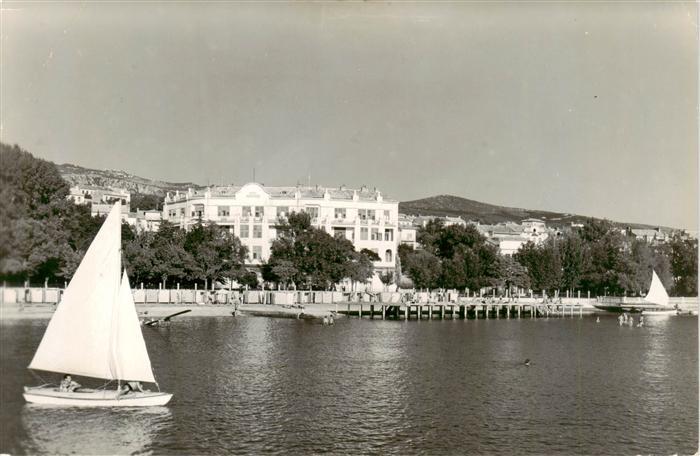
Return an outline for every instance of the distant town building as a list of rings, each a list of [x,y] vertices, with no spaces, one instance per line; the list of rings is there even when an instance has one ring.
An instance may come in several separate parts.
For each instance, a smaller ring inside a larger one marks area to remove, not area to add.
[[[410,216],[403,214],[399,214],[398,218],[399,232],[399,243],[408,245],[414,249],[418,247],[417,236],[417,227],[414,223],[414,218]]]
[[[638,240],[646,242],[650,244],[661,244],[666,242],[672,237],[672,233],[667,233],[657,227],[653,229],[635,229],[627,228],[627,235],[633,237]]]
[[[116,202],[121,202],[122,206],[122,219],[126,220],[129,212],[131,197],[128,191],[121,189],[92,186],[74,186],[70,188],[67,198],[71,200],[76,204],[90,205],[92,216],[107,215]]]
[[[558,232],[547,228],[544,221],[537,219],[525,219],[519,224],[510,222],[506,223],[491,225],[476,224],[477,230],[489,240],[494,245],[498,247],[501,255],[514,255],[526,242],[532,242],[535,244],[539,244],[545,241],[551,235]]]
[[[466,226],[467,222],[460,217],[442,216],[422,216],[421,215],[413,217],[413,224],[418,227],[425,227],[431,221],[440,221],[444,227],[452,226],[453,225]]]
[[[385,199],[379,190],[363,187],[359,189],[340,188],[325,188],[318,186],[272,187],[257,183],[248,183],[241,186],[220,186],[184,192],[168,193],[165,199],[162,215],[164,219],[186,229],[201,221],[215,223],[229,228],[249,250],[249,265],[258,265],[270,258],[270,246],[277,235],[275,226],[285,219],[288,214],[296,212],[305,212],[309,214],[313,225],[324,230],[330,234],[350,240],[358,251],[366,248],[376,253],[381,259],[373,264],[378,272],[395,269],[398,240],[398,201]]]
[[[159,230],[162,219],[162,213],[158,210],[138,210],[135,212],[129,212],[126,220],[129,225],[135,228],[137,232],[154,232]]]

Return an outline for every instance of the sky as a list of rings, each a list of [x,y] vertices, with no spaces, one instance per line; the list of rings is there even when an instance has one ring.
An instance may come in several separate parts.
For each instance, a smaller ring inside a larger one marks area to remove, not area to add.
[[[404,201],[446,193],[497,205],[547,210],[698,230],[698,10],[694,2],[207,2],[37,2],[6,2],[1,3],[0,138],[47,160],[101,169],[118,169],[146,178],[203,184],[259,182],[269,185],[317,184],[322,186],[377,187],[385,196]]]

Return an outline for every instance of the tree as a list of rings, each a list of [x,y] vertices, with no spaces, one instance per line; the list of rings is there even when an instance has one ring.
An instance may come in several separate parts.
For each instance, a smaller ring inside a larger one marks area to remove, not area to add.
[[[526,268],[531,284],[532,288],[536,290],[544,290],[551,291],[558,290],[561,284],[562,274],[561,260],[559,254],[555,241],[551,239],[541,244],[537,245],[532,242],[528,242],[519,249],[515,256],[517,262]]]
[[[353,252],[349,261],[346,266],[346,271],[347,277],[352,283],[354,289],[356,283],[365,283],[370,278],[371,278],[374,272],[373,260],[367,255],[364,250],[360,252]],[[368,251],[375,255],[373,251]]]
[[[440,278],[442,266],[439,258],[435,254],[423,249],[415,251],[407,256],[404,266],[406,272],[417,288],[434,288],[438,286],[438,279]]]
[[[196,269],[192,255],[184,249],[184,241],[185,233],[177,227],[167,221],[163,221],[160,225],[159,229],[154,235],[150,245],[153,257],[152,270],[152,278],[158,278],[164,289],[168,282],[177,281],[185,281],[188,277],[188,272],[192,271]]]
[[[387,272],[382,273],[379,277],[382,283],[384,284],[385,288],[392,284],[394,281],[394,273],[390,271],[385,271]]]
[[[671,239],[670,246],[670,267],[673,278],[674,285],[672,291],[675,296],[698,296],[698,240],[684,239],[677,234]]]
[[[564,236],[557,244],[559,249],[559,256],[561,263],[562,270],[561,279],[561,287],[573,291],[580,287],[581,277],[586,266],[585,262],[586,258],[584,250],[584,245],[580,236],[576,231]]]
[[[214,224],[203,224],[199,222],[185,234],[183,245],[185,251],[191,255],[191,266],[187,276],[205,281],[205,288],[208,288],[209,284],[219,280],[240,278],[244,272],[244,263],[247,251],[240,241],[227,229]]]
[[[270,280],[280,283],[288,283],[292,281],[300,286],[318,289],[328,289],[331,285],[339,282],[345,278],[350,278],[353,282],[364,281],[371,275],[373,266],[366,253],[355,251],[353,245],[349,240],[334,237],[322,230],[312,226],[309,215],[305,213],[291,213],[286,222],[277,226],[278,237],[271,246],[271,257],[263,271],[265,280]]]
[[[137,193],[133,193],[131,196],[130,205],[132,209],[147,210],[162,210],[164,200],[163,196],[148,194]]]
[[[509,290],[516,288],[528,289],[532,286],[526,268],[519,263],[513,256],[505,255],[500,258],[500,276],[502,280],[502,285]]]

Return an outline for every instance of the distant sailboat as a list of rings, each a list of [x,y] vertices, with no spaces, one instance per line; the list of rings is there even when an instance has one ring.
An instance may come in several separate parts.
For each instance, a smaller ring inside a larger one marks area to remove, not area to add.
[[[171,399],[172,394],[156,391],[122,393],[119,388],[121,381],[132,381],[156,383],[135,307],[126,271],[121,275],[121,231],[120,204],[116,203],[90,246],[66,290],[48,326],[29,368],[39,370],[117,381],[117,389],[79,389],[75,391],[63,391],[53,386],[25,387],[24,397],[29,402],[47,404],[77,406],[147,406],[164,405]]]
[[[612,312],[628,312],[641,313],[644,315],[672,315],[677,313],[677,308],[669,304],[669,297],[661,281],[655,271],[652,271],[652,278],[649,290],[647,294],[644,298],[613,298],[609,297],[601,302],[599,297],[599,304],[594,305],[596,308]]]
[[[641,308],[643,315],[669,315],[677,313],[677,307],[669,305],[669,297],[663,285],[655,271],[651,271],[653,272],[651,284],[648,292],[644,299],[644,301],[650,306]]]

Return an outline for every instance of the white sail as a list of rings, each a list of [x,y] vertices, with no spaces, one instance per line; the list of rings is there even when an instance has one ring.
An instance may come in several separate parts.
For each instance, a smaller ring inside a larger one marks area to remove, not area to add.
[[[112,351],[116,378],[123,380],[129,380],[149,382],[155,383],[150,361],[138,318],[127,274],[125,270],[122,277],[118,301],[113,310],[113,317],[114,327],[113,332]]]
[[[48,326],[29,368],[34,369],[108,379],[116,379],[114,370],[111,351],[113,307],[117,301],[120,283],[121,265],[120,247],[121,237],[120,204],[116,203],[86,253],[64,294]]]
[[[661,306],[669,306],[669,297],[662,283],[654,270],[653,272],[652,279],[649,291],[648,292],[644,299],[647,302]]]

